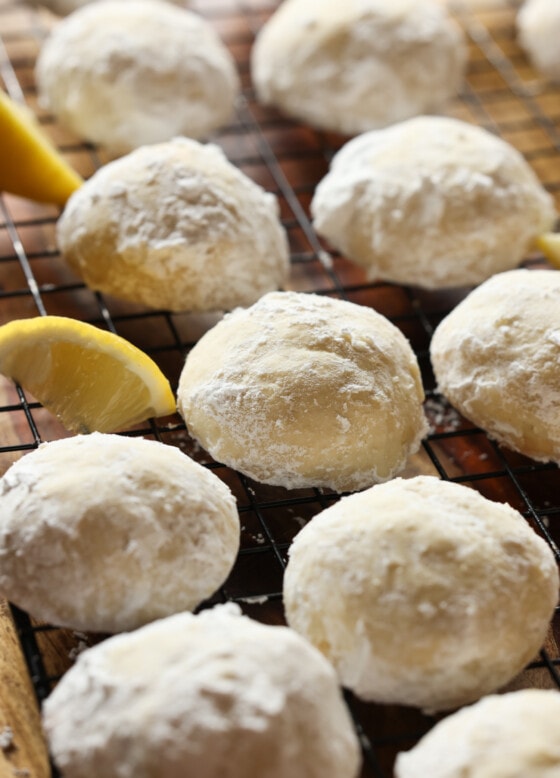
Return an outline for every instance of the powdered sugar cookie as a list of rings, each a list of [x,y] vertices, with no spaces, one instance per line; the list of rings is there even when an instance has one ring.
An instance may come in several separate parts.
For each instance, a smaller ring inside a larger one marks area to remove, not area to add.
[[[82,653],[44,704],[44,725],[54,759],[66,778],[96,778],[129,774],[149,778],[174,778],[187,775],[199,778],[356,778],[360,760],[358,742],[329,662],[299,636],[286,628],[266,626],[239,615],[236,606],[229,605],[202,612],[198,617],[186,612],[160,621],[129,634],[116,636]]]
[[[304,293],[280,292],[267,294],[249,309],[233,311],[204,336],[188,355],[178,386],[178,406],[190,431],[213,457],[257,480],[287,487],[326,486],[339,491],[358,489],[389,478],[403,468],[409,455],[416,452],[427,427],[422,408],[423,392],[417,360],[402,332],[374,310],[343,301]]]
[[[263,103],[276,105],[287,113],[315,127],[352,134],[383,126],[422,113],[436,111],[459,90],[466,64],[467,52],[462,32],[442,6],[431,0],[305,0],[285,0],[259,32],[253,48],[251,70],[258,97]]]
[[[397,756],[395,778],[417,778],[424,775],[433,778],[487,778],[551,778],[560,772],[560,756],[558,745],[560,738],[560,694],[555,690],[526,689],[508,694],[488,696],[477,703],[454,714],[440,722],[410,751]]]
[[[42,46],[37,62],[36,77],[40,100],[67,127],[79,136],[104,146],[111,155],[118,156],[140,146],[169,140],[178,134],[201,139],[230,120],[239,88],[239,82],[233,59],[208,22],[190,11],[159,0],[100,0],[82,7],[58,23]]]
[[[98,2],[98,0],[32,0],[33,4],[47,8],[56,15],[61,16],[67,16],[80,8],[92,2]],[[180,6],[184,6],[188,4],[188,0],[169,0]]]
[[[497,275],[470,293],[437,327],[431,343],[431,359],[440,390],[463,415],[504,445],[537,460],[560,462],[560,418],[557,411],[560,406],[560,273],[553,270],[524,270],[520,269]]]
[[[422,476],[410,479],[396,479],[345,498],[312,519],[296,537],[292,545],[284,582],[284,601],[288,623],[321,650],[336,668],[342,683],[366,700],[417,706],[432,710],[449,709],[468,703],[510,681],[535,655],[543,643],[558,597],[558,569],[551,549],[513,508],[487,500],[471,488]]]
[[[369,276],[399,283],[434,288],[477,284],[493,274],[515,267],[525,256],[536,236],[552,228],[556,215],[552,197],[547,193],[526,161],[511,145],[481,128],[455,119],[440,117],[418,117],[386,129],[367,133],[347,143],[333,159],[330,171],[317,187],[310,209],[317,231],[348,257],[366,268]]]
[[[560,81],[560,52],[558,44],[560,37],[560,5],[554,0],[526,0],[517,17],[517,25],[519,40],[535,67],[551,80]]]
[[[289,267],[287,239],[279,218],[276,198],[256,184],[230,163],[219,147],[177,137],[172,142],[144,147],[106,165],[94,174],[69,200],[57,226],[57,238],[63,257],[91,288],[137,303],[179,311],[221,310],[251,304],[266,292],[276,289],[284,283]]]
[[[75,629],[109,632],[131,629],[161,616],[196,607],[224,582],[235,560],[239,545],[240,527],[234,499],[226,486],[215,475],[174,448],[155,441],[98,433],[46,443],[16,462],[0,481],[0,593],[38,619]]]

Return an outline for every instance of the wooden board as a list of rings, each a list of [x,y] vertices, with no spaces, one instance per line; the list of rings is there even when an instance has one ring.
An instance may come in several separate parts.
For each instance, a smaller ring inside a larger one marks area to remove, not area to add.
[[[48,778],[50,771],[47,749],[41,733],[40,718],[37,702],[26,663],[22,654],[21,647],[7,603],[0,600],[0,778]]]

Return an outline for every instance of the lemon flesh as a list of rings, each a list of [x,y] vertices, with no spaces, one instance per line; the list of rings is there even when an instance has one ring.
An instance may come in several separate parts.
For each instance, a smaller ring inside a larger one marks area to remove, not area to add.
[[[560,233],[542,233],[535,241],[535,245],[543,254],[553,266],[560,269]]]
[[[10,99],[4,92],[0,89],[0,147],[2,151],[2,159],[0,167],[0,190],[40,202],[63,206],[71,194],[82,185],[83,180],[65,161],[43,133],[30,112]]]
[[[88,324],[65,317],[46,316],[13,321],[0,327],[0,373],[16,381],[57,417],[68,430],[79,433],[95,431],[112,432],[124,429],[149,418],[173,414],[176,409],[175,400],[168,382],[155,363],[143,352],[121,337]]]

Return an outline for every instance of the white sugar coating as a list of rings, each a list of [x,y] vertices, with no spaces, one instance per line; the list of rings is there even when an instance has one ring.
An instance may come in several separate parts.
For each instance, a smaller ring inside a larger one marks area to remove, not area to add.
[[[534,778],[556,778],[560,773],[560,696],[557,690],[526,689],[501,695],[491,695],[441,721],[409,752],[398,754],[394,778],[418,778],[423,775],[432,778]]]
[[[285,0],[258,33],[252,53],[251,70],[259,101],[277,106],[289,114],[319,128],[353,134],[390,124],[408,117],[437,110],[459,90],[468,57],[463,33],[440,4],[427,0]]]
[[[416,451],[428,427],[422,409],[423,391],[416,357],[402,333],[383,316],[366,307],[335,299],[296,292],[277,292],[266,295],[249,309],[234,311],[204,335],[188,356],[179,381],[178,407],[192,436],[216,459],[261,482],[292,488],[322,485],[340,491],[359,489],[390,477],[403,468],[409,455]]]
[[[431,358],[439,389],[461,413],[499,442],[514,450],[540,461],[560,461],[560,272],[553,270],[527,270],[519,269],[495,276],[470,293],[437,327],[431,343]]]
[[[35,5],[42,6],[49,9],[53,14],[60,16],[66,16],[84,6],[92,2],[98,2],[101,0],[30,0]],[[188,0],[169,0],[180,6],[188,5]],[[133,0],[131,1],[135,2],[138,0]]]
[[[517,26],[519,41],[535,67],[551,80],[560,81],[560,48],[559,44],[560,34],[560,4],[554,0],[526,0],[519,12],[517,18]]]
[[[128,634],[116,636],[81,654],[44,704],[44,726],[54,759],[66,778],[176,778],[187,775],[203,778],[356,778],[360,761],[358,743],[333,670],[321,654],[288,628],[265,626],[240,615],[236,606],[218,606],[197,616],[187,613],[175,615]]]
[[[349,142],[335,155],[329,172],[319,184],[310,206],[316,230],[351,259],[366,268],[370,277],[429,288],[437,288],[477,284],[493,274],[515,267],[525,256],[536,236],[552,228],[556,215],[553,201],[521,154],[506,142],[481,128],[453,118],[423,116],[383,130],[369,132]]]
[[[470,488],[424,475],[407,480],[397,479],[346,498],[314,517],[296,537],[291,547],[284,582],[284,601],[288,623],[320,650],[336,667],[342,684],[367,701],[417,706],[429,710],[451,709],[469,702],[508,683],[537,653],[543,642],[558,598],[558,571],[552,550],[511,506],[489,501]]]
[[[103,145],[115,157],[139,146],[168,140],[179,134],[201,139],[229,121],[239,89],[239,80],[233,59],[209,23],[190,11],[159,0],[99,0],[75,11],[57,24],[43,44],[36,64],[36,77],[40,100],[68,128],[81,137]]]
[[[278,204],[274,195],[265,191],[229,162],[219,147],[184,138],[176,138],[170,142],[143,147],[102,167],[71,196],[57,225],[57,239],[63,257],[91,288],[154,308],[195,311],[222,310],[251,304],[266,292],[276,289],[285,282],[289,269],[287,238],[278,216]]]
[[[511,9],[512,5],[511,0],[437,0],[447,6],[453,11],[459,10],[460,11],[472,11],[476,12],[507,8]]]
[[[0,481],[0,593],[36,618],[73,629],[109,632],[131,629],[152,620],[199,605],[225,581],[235,561],[239,545],[240,528],[235,501],[226,485],[214,474],[173,447],[156,441],[98,433],[46,443],[13,464]]]

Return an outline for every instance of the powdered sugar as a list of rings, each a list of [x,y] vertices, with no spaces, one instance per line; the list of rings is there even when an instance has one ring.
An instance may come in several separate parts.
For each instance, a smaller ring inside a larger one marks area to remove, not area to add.
[[[286,0],[264,26],[256,40],[252,55],[252,75],[259,99],[265,103],[271,103],[312,125],[353,135],[421,113],[439,110],[444,102],[456,92],[462,79],[466,61],[466,48],[461,30],[451,19],[444,9],[424,0],[348,0],[342,3],[335,0]]]
[[[88,778],[112,775],[122,767],[124,751],[128,775],[175,776],[185,774],[206,778],[242,775],[246,778],[260,778],[265,764],[268,778],[310,778],[356,778],[360,760],[357,740],[334,673],[329,663],[300,637],[287,628],[262,625],[239,614],[239,607],[231,604],[203,611],[198,617],[186,612],[106,641],[82,654],[44,704],[44,722],[52,753],[62,772]]]
[[[520,262],[536,235],[551,228],[556,217],[553,201],[522,156],[509,144],[478,127],[454,119],[439,117],[419,117],[386,129],[367,133],[347,143],[333,159],[330,171],[317,187],[311,206],[316,229],[347,256],[365,267],[371,277],[431,288],[476,284],[493,274],[513,267]]]
[[[8,726],[4,726],[0,731],[0,750],[5,752],[10,750],[13,746],[14,740],[14,736],[12,728]]]
[[[554,270],[515,270],[495,276],[471,292],[438,326],[431,342],[431,357],[440,390],[460,412],[492,437],[512,448],[538,460],[560,462],[560,426],[558,416],[560,404],[560,339],[556,336],[560,330],[560,275]]]
[[[58,224],[58,239],[64,257],[91,287],[132,301],[173,310],[221,310],[252,303],[261,295],[284,284],[288,269],[287,239],[278,217],[277,200],[229,163],[220,148],[177,137],[169,143],[142,148],[102,168],[71,198]]]
[[[268,294],[252,307],[229,314],[200,340],[187,359],[178,388],[178,404],[190,431],[215,458],[258,480],[287,487],[324,486],[341,490],[360,488],[379,480],[385,480],[403,466],[409,454],[416,450],[426,428],[421,406],[422,391],[416,358],[400,331],[373,310],[342,301],[311,295],[285,292]]]
[[[229,119],[239,87],[234,61],[209,24],[198,15],[156,0],[131,0],[125,3],[103,0],[84,7],[59,23],[45,43],[38,59],[36,75],[42,101],[69,127],[80,136],[104,144],[116,156],[142,145],[168,140],[177,135],[202,138]]]

